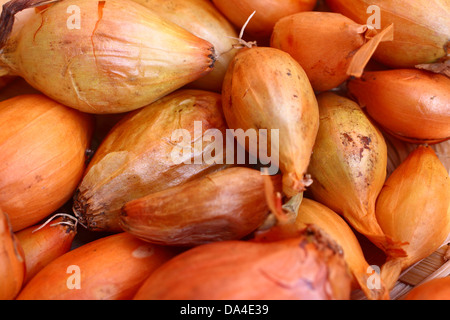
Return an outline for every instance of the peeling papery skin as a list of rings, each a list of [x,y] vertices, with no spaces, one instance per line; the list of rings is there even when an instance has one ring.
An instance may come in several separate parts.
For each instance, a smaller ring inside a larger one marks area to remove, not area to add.
[[[228,65],[238,50],[232,47],[237,43],[236,37],[238,38],[237,32],[233,26],[215,7],[210,0],[134,0],[158,14],[162,17],[179,25],[200,38],[204,39],[211,43],[214,47],[217,58],[213,69],[210,73],[187,85],[189,88],[196,89],[209,90],[220,93],[223,81]]]
[[[35,13],[21,30],[9,38],[0,56],[1,64],[8,66],[11,74],[22,76],[34,87],[55,100],[63,104],[85,112],[98,114],[127,112],[144,106],[208,73],[213,69],[215,58],[214,48],[210,43],[195,36],[181,27],[163,19],[137,3],[126,0],[108,0],[104,1],[84,0],[63,0]],[[67,11],[71,5],[77,6],[80,13],[79,28],[75,27]]]
[[[261,129],[267,130],[267,145],[260,143],[256,146],[258,154],[252,154],[267,162],[268,150],[275,150],[271,160],[276,159],[283,174],[283,190],[287,196],[291,197],[305,190],[308,183],[305,177],[310,159],[319,124],[319,114],[316,97],[306,74],[300,65],[287,53],[275,48],[253,47],[239,52],[232,61],[225,77],[222,95],[222,101],[225,117],[231,129],[254,130],[259,133]],[[279,130],[279,145],[272,145],[271,136],[272,130]],[[251,153],[256,152],[255,148],[251,149],[247,142],[247,150]]]
[[[350,295],[351,279],[342,255],[337,252],[335,247],[331,246],[324,240],[313,236],[300,236],[296,238],[268,243],[254,243],[246,241],[223,241],[195,247],[179,255],[165,264],[151,275],[144,283],[135,296],[134,300],[297,300],[348,300]]]
[[[387,164],[387,146],[382,135],[357,104],[349,99],[348,99],[329,92],[320,94],[318,98],[320,113],[320,127],[310,165],[308,169],[313,179],[310,189],[315,199],[343,216],[352,227],[370,239],[373,243],[382,248],[386,245],[385,238],[375,216],[375,203],[385,181]]]
[[[374,11],[367,12],[372,5],[379,9],[380,16],[381,30],[393,23],[395,28],[394,35],[394,41],[381,43],[375,55],[376,60],[394,68],[412,68],[420,64],[430,64],[446,58],[449,53],[450,29],[450,2],[446,0],[417,0],[413,1],[395,0],[384,1],[372,0],[326,0],[332,11],[341,13],[358,23],[367,24]]]
[[[446,301],[450,300],[450,277],[446,276],[442,276],[422,283],[415,287],[405,296],[405,300],[439,300]]]
[[[265,199],[264,176],[257,170],[251,168],[240,167],[227,169],[207,175],[202,178],[137,199],[126,204],[123,209],[120,224],[124,230],[144,240],[154,243],[163,245],[194,246],[215,241],[238,240],[249,234],[262,225],[269,213],[269,207]],[[278,192],[281,192],[281,175],[270,177]]]
[[[227,164],[201,162],[197,164],[194,159],[203,153],[211,143],[206,141],[200,142],[201,150],[192,150],[184,162],[179,164],[172,158],[172,153],[179,141],[173,141],[172,137],[175,130],[184,129],[191,135],[193,148],[195,148],[194,137],[199,134],[203,137],[204,133],[209,129],[218,129],[225,137],[226,125],[221,108],[221,97],[218,93],[196,90],[181,90],[167,96],[144,108],[128,114],[113,128],[97,150],[89,165],[74,197],[74,210],[77,215],[91,230],[104,231],[122,231],[118,224],[121,208],[126,202],[175,186],[225,167]],[[202,131],[194,133],[195,121],[202,121]]]
[[[53,261],[44,268],[24,286],[16,300],[123,300],[132,299],[137,290],[153,271],[177,254],[177,250],[152,245],[136,238],[128,233],[121,233],[101,238],[70,251]]]

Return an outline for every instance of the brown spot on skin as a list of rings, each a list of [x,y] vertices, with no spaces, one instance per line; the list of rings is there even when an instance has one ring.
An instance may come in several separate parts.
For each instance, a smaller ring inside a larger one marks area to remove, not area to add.
[[[358,136],[360,139],[361,143],[363,143],[364,147],[364,149],[371,150],[371,148],[369,147],[372,141],[370,137],[362,136]]]
[[[354,143],[354,141],[352,137],[347,133],[342,133],[341,135],[341,139],[344,146],[347,146]]]

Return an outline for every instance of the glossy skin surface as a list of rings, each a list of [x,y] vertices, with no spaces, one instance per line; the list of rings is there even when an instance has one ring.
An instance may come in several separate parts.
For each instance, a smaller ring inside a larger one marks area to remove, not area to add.
[[[349,94],[357,100],[361,107],[365,107],[369,115],[384,129],[398,138],[412,143],[435,143],[444,141],[450,138],[450,79],[446,76],[415,69],[397,69],[393,70],[367,72],[359,79],[352,79],[348,85]]]
[[[60,103],[87,113],[102,114],[127,112],[143,107],[210,72],[214,66],[215,56],[214,46],[207,41],[199,38],[181,27],[161,18],[141,5],[129,0],[110,0],[102,1],[80,0],[68,0],[53,4],[47,9],[37,12],[20,31],[10,38],[3,49],[0,60],[11,69],[11,73],[22,76],[34,87]],[[70,5],[78,6],[80,12],[79,27],[70,19],[67,10]]]

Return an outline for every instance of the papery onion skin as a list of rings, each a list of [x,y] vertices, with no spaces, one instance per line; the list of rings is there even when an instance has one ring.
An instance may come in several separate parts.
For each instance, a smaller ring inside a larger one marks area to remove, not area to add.
[[[446,277],[433,279],[426,282],[422,284],[420,284],[415,287],[405,296],[404,300],[428,300],[426,301],[433,300],[450,300],[450,277],[448,276]]]
[[[295,59],[299,62],[307,74],[315,91],[325,91],[330,90],[340,85],[348,79],[347,70],[353,56],[359,48],[363,46],[366,41],[365,34],[367,27],[361,25],[342,15],[336,13],[314,12],[304,12],[288,16],[278,21],[274,28],[271,39],[271,46],[287,52]],[[333,48],[332,52],[329,48]]]
[[[392,289],[398,278],[401,271],[432,254],[445,242],[450,232],[450,179],[447,171],[431,147],[427,146],[418,146],[408,157],[392,174],[387,180],[377,200],[376,211],[377,219],[384,233],[390,238],[398,243],[402,243],[401,247],[405,253],[401,255],[397,254],[398,245],[386,248],[387,260],[380,270],[382,278],[388,288]]]
[[[143,107],[212,71],[215,60],[214,46],[206,41],[195,36],[181,27],[163,19],[154,13],[133,1],[121,0],[94,1],[88,0],[65,0],[56,3],[34,15],[15,37],[11,37],[6,43],[0,56],[0,60],[11,69],[11,73],[22,76],[35,88],[62,104],[85,112],[98,114],[127,112]],[[67,10],[72,5],[80,9],[80,28],[71,20]]]
[[[25,258],[23,250],[17,238],[13,232],[7,214],[0,209],[0,284],[1,282],[0,291],[0,300],[14,300],[22,287],[26,271]]]
[[[177,250],[150,244],[140,240],[127,233],[120,233],[98,239],[75,249],[54,260],[44,268],[24,286],[16,300],[127,300],[132,298],[143,281],[157,268],[177,254]]]
[[[392,0],[388,1],[368,0],[325,0],[332,11],[342,13],[359,24],[367,24],[374,11],[368,12],[369,6],[377,6],[380,11],[380,23],[382,29],[394,22],[394,41],[382,43],[375,54],[375,58],[384,64],[396,68],[412,68],[420,64],[429,64],[446,57],[449,52],[450,30],[450,3],[446,0],[420,0],[412,1]]]
[[[316,97],[306,74],[300,65],[287,53],[276,48],[262,47],[255,47],[250,49],[244,49],[238,53],[232,61],[225,77],[222,95],[222,103],[225,117],[228,125],[231,129],[253,130],[267,129],[268,141],[267,146],[259,143],[258,154],[252,155],[265,161],[278,160],[280,169],[283,174],[283,192],[290,197],[305,190],[307,183],[305,178],[319,124],[319,115]],[[271,140],[271,130],[278,130],[279,136],[279,144]],[[272,148],[276,153],[271,155],[272,159],[263,159],[265,155],[269,155]],[[247,142],[247,151],[256,152],[250,148]]]
[[[52,261],[70,251],[73,241],[77,233],[74,223],[64,218],[54,219],[50,224],[40,229],[41,225],[37,225],[29,227],[16,233],[16,235],[24,251],[26,264],[26,276],[24,281],[24,285],[43,268]]]
[[[86,166],[86,151],[90,146],[94,123],[91,115],[85,114],[62,105],[40,94],[33,95],[23,95],[0,102],[0,205],[9,215],[14,231],[18,231],[33,225],[49,215],[59,208],[71,198],[77,186],[81,179]]]
[[[349,80],[348,87],[349,94],[357,100],[361,106],[366,108],[367,112],[384,130],[398,138],[408,142],[417,143],[427,143],[432,144],[450,139],[450,79],[446,76],[432,73],[427,71],[412,69],[397,69],[392,70],[365,72],[360,79]]]
[[[279,0],[275,1],[269,0],[212,0],[216,6],[238,29],[242,28],[249,17],[255,10],[256,13],[246,28],[246,32],[253,36],[260,37],[267,37],[271,35],[274,25],[279,19],[292,14],[304,11],[312,11],[317,3],[317,0]]]
[[[266,202],[264,187],[264,179],[259,170],[249,168],[240,167],[226,169],[166,190],[161,191],[127,203],[122,210],[120,225],[126,231],[148,242],[164,245],[189,246],[194,246],[216,241],[238,240],[248,235],[262,225],[269,213],[269,208]],[[281,191],[281,175],[271,177],[278,193]]]
[[[211,143],[201,140],[200,145],[203,150],[191,150],[187,159],[190,163],[178,163],[172,157],[172,152],[176,150],[179,137],[171,138],[177,130],[187,130],[192,140],[188,147],[195,147],[193,140],[199,137],[203,139],[206,131],[210,129],[218,129],[225,138],[226,125],[221,106],[221,94],[199,90],[180,90],[169,95],[146,107],[128,114],[112,129],[96,151],[74,196],[74,211],[89,230],[114,232],[123,231],[119,226],[120,210],[126,202],[184,183],[225,167],[225,160],[206,163],[202,158],[200,163],[195,163],[198,157]],[[202,131],[195,133],[196,121],[201,122]],[[223,150],[226,150],[225,141],[223,141]]]
[[[213,45],[217,57],[212,71],[206,75],[195,81],[186,85],[186,88],[206,90],[217,92],[221,91],[223,80],[229,63],[238,50],[232,47],[237,43],[238,34],[233,26],[215,7],[209,0],[133,0],[148,8],[162,17],[179,25],[200,38],[205,39]]]
[[[343,259],[334,245],[320,237],[302,235],[296,238],[268,243],[254,243],[246,241],[224,241],[198,246],[179,255],[165,264],[151,275],[143,284],[135,296],[134,300],[289,300],[348,300],[350,295],[351,279]]]
[[[383,247],[386,240],[375,216],[375,203],[385,181],[387,162],[387,148],[386,143],[381,133],[354,101],[329,92],[318,95],[318,100],[321,120],[319,130],[310,164],[308,171],[312,176],[313,182],[309,189],[315,200],[325,205],[337,213],[341,214],[354,229],[364,235],[379,247]]]

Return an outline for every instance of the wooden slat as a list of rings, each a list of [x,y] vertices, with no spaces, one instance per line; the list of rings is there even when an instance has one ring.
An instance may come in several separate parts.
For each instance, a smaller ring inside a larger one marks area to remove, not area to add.
[[[420,283],[427,278],[437,270],[443,266],[446,262],[445,256],[449,246],[445,245],[428,257],[417,264],[412,268],[402,275],[399,280],[403,283],[414,286],[418,285]]]

